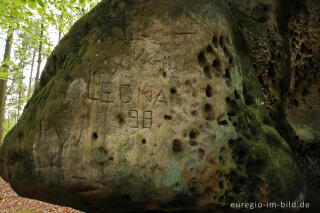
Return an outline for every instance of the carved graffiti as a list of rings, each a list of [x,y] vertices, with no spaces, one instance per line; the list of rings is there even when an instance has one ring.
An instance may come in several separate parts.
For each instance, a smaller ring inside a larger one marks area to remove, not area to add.
[[[130,85],[120,85],[119,93],[120,95],[120,99],[122,103],[130,103],[132,100],[132,93]]]
[[[163,90],[161,90],[156,97],[156,98],[154,102],[154,106],[157,102],[164,103],[166,104],[167,103],[166,100]]]
[[[133,128],[139,128],[139,119],[138,114],[139,116],[138,110],[130,110],[129,113],[130,122],[130,126],[128,127]]]
[[[143,128],[149,128],[149,130],[152,126],[152,111],[145,111],[143,114]]]
[[[163,68],[169,72],[170,74],[169,82],[171,83],[175,83],[179,82],[179,78],[177,74],[178,74],[178,70],[175,66],[174,68],[174,57],[172,56],[164,56],[163,61]]]
[[[100,98],[99,93],[100,92],[99,89],[98,85],[100,84],[99,79],[97,77],[93,76],[92,76],[89,82],[89,89],[88,93],[89,93],[88,95],[90,99],[94,100],[98,100]]]
[[[101,100],[104,102],[111,103],[113,102],[112,91],[112,83],[105,82],[104,84],[103,82],[102,95]]]
[[[138,103],[140,103],[140,97],[144,98],[147,102],[151,103],[152,101],[152,90],[143,90],[138,87]]]
[[[129,127],[132,128],[136,129],[139,128],[139,111],[137,110],[129,110],[129,115],[130,123]],[[150,129],[152,126],[152,111],[143,111],[142,116],[142,128],[145,128]]]
[[[215,9],[211,1],[209,0],[189,0],[185,3],[185,7],[186,13],[189,17],[194,23],[199,25],[208,23],[209,19],[213,17],[213,13],[211,12]]]

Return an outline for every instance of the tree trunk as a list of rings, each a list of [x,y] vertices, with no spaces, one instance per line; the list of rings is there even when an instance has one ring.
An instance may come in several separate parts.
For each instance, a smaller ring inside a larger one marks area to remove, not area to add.
[[[34,66],[35,59],[36,53],[36,49],[34,49],[32,60],[31,69],[30,75],[28,88],[27,99],[29,99],[31,95],[32,83],[32,77]]]
[[[44,25],[42,24],[41,23],[41,27],[40,40],[41,38],[38,51],[38,63],[36,76],[34,88],[35,88],[39,80],[40,70],[41,65],[42,49],[43,44],[42,40],[43,36]]]
[[[18,93],[18,97],[17,108],[18,114],[17,112],[17,117],[20,118],[20,114],[22,110],[23,98],[24,94],[22,93],[24,93],[23,88],[23,78],[24,78],[23,74],[23,70],[25,66],[24,59],[25,61],[25,58],[21,59],[23,60],[22,62],[22,66],[21,73],[20,71],[18,78],[19,76]]]
[[[5,119],[5,104],[7,84],[7,79],[0,79],[0,144],[2,143],[3,131],[3,123]],[[4,57],[3,61],[9,61],[10,59],[13,37],[13,31],[10,27],[7,34],[7,36],[5,50]],[[8,65],[4,65],[4,68],[9,69],[9,67]]]

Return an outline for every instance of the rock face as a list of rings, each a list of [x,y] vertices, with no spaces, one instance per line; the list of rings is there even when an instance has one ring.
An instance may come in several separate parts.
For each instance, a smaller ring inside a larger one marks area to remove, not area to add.
[[[233,202],[302,201],[307,195],[304,171],[297,166],[313,165],[318,156],[316,151],[311,161],[305,161],[297,147],[309,147],[306,143],[318,144],[320,127],[319,48],[320,35],[318,25],[320,4],[310,0],[303,3],[267,0],[229,1],[207,0],[155,0],[151,1],[133,0],[103,1],[87,15],[77,22],[66,37],[58,45],[49,58],[39,84],[27,105],[19,122],[6,137],[0,151],[0,173],[20,195],[70,206],[89,212],[112,212],[172,210],[179,211],[213,209],[218,206],[227,207]]]

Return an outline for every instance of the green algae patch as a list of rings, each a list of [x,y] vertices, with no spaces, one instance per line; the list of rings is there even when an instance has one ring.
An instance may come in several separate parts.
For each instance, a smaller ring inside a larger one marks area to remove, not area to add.
[[[173,165],[169,171],[167,177],[164,179],[163,184],[167,187],[169,187],[178,182],[179,182],[179,181],[181,177],[182,168],[181,164],[177,163]]]

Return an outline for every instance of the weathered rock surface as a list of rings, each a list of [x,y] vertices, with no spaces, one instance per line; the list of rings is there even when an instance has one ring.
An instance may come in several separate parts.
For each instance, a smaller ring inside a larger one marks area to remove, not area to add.
[[[319,3],[311,0],[301,3],[266,0],[232,1],[204,0],[155,0],[151,1],[133,0],[108,0],[101,3],[73,26],[70,32],[55,49],[49,59],[37,88],[18,123],[6,137],[0,151],[0,173],[20,195],[71,206],[88,212],[127,211],[190,210],[194,211],[226,206],[232,202],[301,201],[308,195],[305,184],[305,176],[297,164],[319,172],[316,162],[319,151],[314,151],[308,162],[296,148],[302,146],[308,151],[310,143],[318,147],[320,126],[319,50]],[[314,174],[312,180],[319,181]]]

